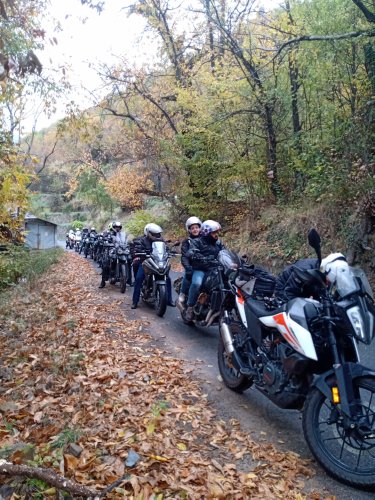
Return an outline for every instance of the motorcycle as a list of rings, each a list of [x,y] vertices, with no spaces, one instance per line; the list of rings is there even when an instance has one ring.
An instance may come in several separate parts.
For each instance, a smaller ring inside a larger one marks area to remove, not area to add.
[[[158,316],[163,317],[166,311],[168,301],[167,292],[167,280],[171,265],[170,259],[172,255],[178,255],[177,253],[168,248],[164,241],[154,241],[152,244],[152,251],[150,255],[145,253],[136,253],[135,256],[146,256],[146,259],[141,263],[145,274],[145,278],[142,285],[141,292],[141,297],[144,302],[154,307]],[[180,243],[175,243],[173,247],[177,246]]]
[[[187,306],[178,300],[176,302],[176,306],[179,310],[183,321],[186,324],[207,327],[218,325],[223,307],[234,306],[234,304],[231,296],[227,294],[229,285],[228,282],[228,275],[232,270],[233,265],[237,265],[237,256],[234,258],[232,253],[227,250],[223,250],[219,255],[221,260],[208,259],[212,268],[206,274],[196,303],[193,307],[194,315],[194,319],[190,321],[186,319]],[[261,297],[273,295],[275,283],[275,278],[268,273],[259,269],[258,274],[262,274],[263,282],[263,287],[261,291]],[[175,280],[173,285],[178,296],[181,293],[182,277],[180,277]]]
[[[81,232],[76,232],[75,237],[74,248],[76,252],[79,252],[81,245],[82,237]]]
[[[375,490],[375,372],[360,364],[357,342],[370,344],[375,334],[375,307],[373,293],[364,272],[343,264],[331,283],[327,285],[326,274],[318,269],[295,270],[302,288],[310,291],[303,297],[298,297],[281,304],[270,298],[256,299],[257,280],[249,267],[234,254],[227,253],[218,257],[224,272],[228,274],[227,288],[223,288],[219,329],[218,362],[220,374],[226,386],[236,392],[242,392],[253,385],[262,393],[281,408],[303,410],[303,433],[312,453],[320,465],[333,477],[351,486]],[[320,238],[315,229],[309,232],[309,243],[316,250],[319,266],[321,262]]]
[[[131,261],[130,248],[128,244],[122,244],[114,247],[109,251],[110,267],[110,276],[109,276],[111,284],[116,284],[118,281],[120,284],[120,289],[121,293],[125,293],[126,289],[127,282],[129,277],[129,264]]]

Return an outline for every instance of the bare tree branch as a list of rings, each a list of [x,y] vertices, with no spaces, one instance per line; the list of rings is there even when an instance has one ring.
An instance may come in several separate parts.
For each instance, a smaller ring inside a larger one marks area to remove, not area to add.
[[[61,476],[55,472],[53,470],[39,467],[33,467],[25,465],[16,465],[3,460],[0,463],[0,475],[17,476],[39,479],[59,489],[81,496],[88,498],[98,498],[99,493],[73,481]]]
[[[297,44],[301,42],[310,41],[333,41],[347,39],[362,37],[375,37],[375,28],[374,30],[364,31],[351,32],[347,33],[332,35],[303,35],[289,40],[281,45],[274,56],[276,57],[286,48],[291,45]]]
[[[375,23],[375,13],[370,11],[364,4],[361,0],[352,0],[352,1],[361,11],[364,15],[367,21],[372,22],[370,23]]]

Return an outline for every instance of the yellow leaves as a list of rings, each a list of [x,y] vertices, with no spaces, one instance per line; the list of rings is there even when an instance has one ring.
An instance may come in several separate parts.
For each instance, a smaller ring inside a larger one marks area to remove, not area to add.
[[[149,435],[153,433],[154,433],[156,425],[156,423],[157,422],[153,421],[151,422],[147,425],[146,430],[147,435]]]
[[[169,462],[170,460],[170,458],[165,457],[157,455],[150,455],[150,458],[157,461],[162,462]]]
[[[187,449],[187,447],[185,443],[179,443],[178,442],[177,447],[180,451],[186,451]]]
[[[142,207],[143,203],[143,195],[148,193],[153,190],[153,183],[149,177],[150,173],[137,171],[135,168],[124,165],[117,168],[116,170],[105,184],[106,188],[111,196],[119,202],[124,207],[132,208],[133,209]]]

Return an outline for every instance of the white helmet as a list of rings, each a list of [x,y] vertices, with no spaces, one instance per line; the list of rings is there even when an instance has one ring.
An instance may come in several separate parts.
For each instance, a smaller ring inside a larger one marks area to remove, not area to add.
[[[335,283],[337,278],[337,274],[344,272],[348,272],[349,268],[348,264],[346,261],[346,259],[342,253],[332,253],[322,260],[320,268],[321,271],[326,273],[326,277],[330,283]]]
[[[156,240],[161,238],[161,233],[163,232],[162,228],[158,225],[153,223],[150,223],[145,226],[144,231],[145,236],[146,236],[152,240]]]
[[[199,225],[200,228],[202,225],[202,221],[197,217],[193,216],[189,218],[188,218],[185,224],[186,230],[189,231],[191,225]]]
[[[206,236],[213,232],[221,230],[221,225],[217,222],[213,220],[207,220],[205,221],[204,221],[201,227],[201,234],[204,236]]]

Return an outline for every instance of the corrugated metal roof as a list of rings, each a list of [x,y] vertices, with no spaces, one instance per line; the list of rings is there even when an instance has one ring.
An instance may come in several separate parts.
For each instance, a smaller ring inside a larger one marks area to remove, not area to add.
[[[58,225],[50,221],[43,219],[32,214],[28,212],[25,215],[24,220],[25,218],[25,222],[30,221],[37,220],[41,220],[39,221],[45,222],[52,225],[56,226]]]

